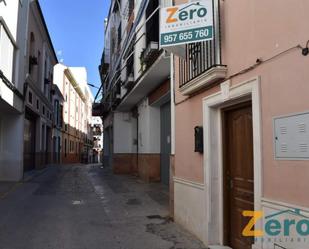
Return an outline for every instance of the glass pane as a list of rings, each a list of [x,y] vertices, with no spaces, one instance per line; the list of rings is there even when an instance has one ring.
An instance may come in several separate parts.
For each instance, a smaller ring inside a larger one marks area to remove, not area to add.
[[[14,51],[14,47],[9,38],[7,34],[2,26],[0,26],[0,71],[1,69],[7,79],[11,82],[12,82],[13,70],[13,63]]]

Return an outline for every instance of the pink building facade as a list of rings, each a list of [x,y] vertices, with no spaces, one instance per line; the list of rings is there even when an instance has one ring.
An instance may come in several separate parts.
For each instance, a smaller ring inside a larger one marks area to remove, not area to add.
[[[172,113],[174,121],[174,146],[172,160],[172,181],[174,213],[175,220],[197,236],[208,246],[215,245],[228,246],[234,249],[261,248],[274,248],[275,244],[290,248],[308,248],[308,223],[302,220],[309,215],[309,197],[307,191],[309,187],[309,154],[308,122],[309,104],[308,100],[309,84],[309,57],[302,54],[309,38],[307,31],[309,18],[307,12],[309,2],[304,0],[296,1],[250,1],[242,0],[232,1],[214,0],[215,34],[215,41],[191,45],[187,45],[186,59],[174,56],[174,67],[175,107]],[[243,215],[244,210],[262,211],[264,216],[255,223],[254,230],[263,231],[264,236],[246,237],[242,233],[250,218]],[[273,230],[276,235],[270,235],[266,227],[271,215],[282,225]],[[199,139],[203,141],[203,152],[194,152]],[[294,220],[295,224],[284,228],[284,220]],[[203,129],[202,135],[194,132]],[[176,5],[185,2],[175,0]],[[297,227],[298,222],[302,222],[303,226]],[[284,229],[289,231],[288,235],[284,233]]]

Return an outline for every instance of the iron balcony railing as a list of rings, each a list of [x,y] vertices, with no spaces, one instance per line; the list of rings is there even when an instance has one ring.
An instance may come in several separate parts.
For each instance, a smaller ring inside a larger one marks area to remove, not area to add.
[[[194,43],[185,45],[185,58],[179,58],[179,86],[181,87],[200,75],[214,67],[218,66],[222,66],[221,57],[220,32],[220,25],[219,4],[218,0],[213,0],[214,12],[214,27],[213,33],[214,35],[213,40],[201,42]]]

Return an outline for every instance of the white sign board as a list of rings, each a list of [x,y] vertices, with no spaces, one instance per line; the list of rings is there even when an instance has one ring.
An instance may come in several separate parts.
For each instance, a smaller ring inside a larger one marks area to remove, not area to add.
[[[161,8],[160,13],[160,47],[172,46],[208,40],[213,40],[213,0],[199,0],[201,1],[196,1],[185,4],[163,8]]]

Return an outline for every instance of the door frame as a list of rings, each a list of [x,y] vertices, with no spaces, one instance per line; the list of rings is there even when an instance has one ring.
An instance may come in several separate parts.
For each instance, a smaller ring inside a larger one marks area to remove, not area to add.
[[[204,240],[207,246],[212,245],[224,245],[224,232],[223,228],[224,224],[224,205],[223,182],[223,152],[222,109],[231,106],[248,101],[252,102],[253,133],[254,165],[254,206],[255,210],[261,210],[262,182],[262,149],[261,126],[260,83],[260,77],[255,77],[242,83],[232,86],[230,80],[225,82],[220,85],[221,91],[214,94],[203,99],[203,115],[204,137],[204,143],[205,151],[204,156],[205,202],[205,236]],[[254,227],[258,229],[262,226],[261,221]],[[258,247],[260,242],[256,242]]]

